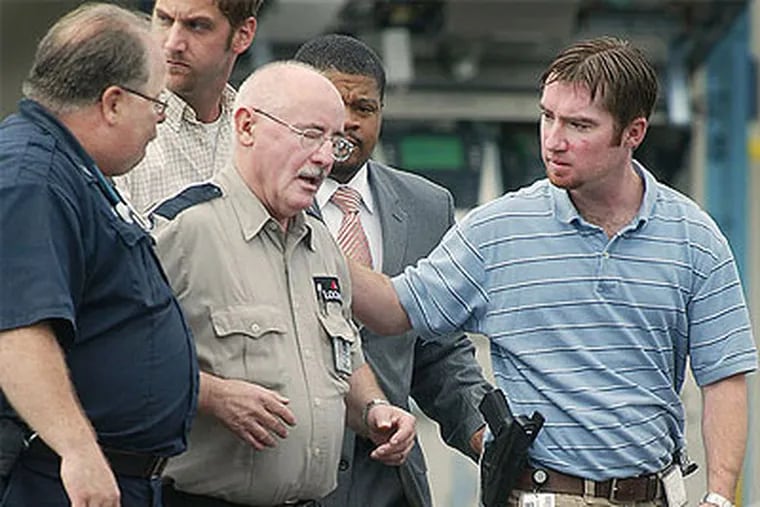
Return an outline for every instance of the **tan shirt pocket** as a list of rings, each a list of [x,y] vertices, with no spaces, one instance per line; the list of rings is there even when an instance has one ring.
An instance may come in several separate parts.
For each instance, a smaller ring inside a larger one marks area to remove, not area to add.
[[[271,389],[281,390],[286,379],[287,356],[288,356],[286,336],[286,315],[276,307],[267,305],[235,306],[213,310],[210,315],[217,341],[214,345],[213,356],[210,361],[216,375],[226,378],[244,379]]]

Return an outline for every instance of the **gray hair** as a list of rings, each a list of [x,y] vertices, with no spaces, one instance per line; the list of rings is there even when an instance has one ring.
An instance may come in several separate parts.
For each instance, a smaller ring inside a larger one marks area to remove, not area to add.
[[[148,17],[111,4],[87,3],[67,14],[54,24],[39,43],[32,67],[22,89],[25,96],[41,103],[54,112],[60,114],[97,102],[106,88],[113,85],[120,85],[138,88],[146,83],[150,76],[147,44],[150,36],[150,22]]]

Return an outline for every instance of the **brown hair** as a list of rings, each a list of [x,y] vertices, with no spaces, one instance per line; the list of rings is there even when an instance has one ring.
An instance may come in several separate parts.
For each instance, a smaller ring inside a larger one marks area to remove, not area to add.
[[[216,0],[216,4],[221,13],[227,18],[233,30],[239,28],[245,21],[248,17],[255,17],[264,0]]]
[[[649,118],[656,102],[658,86],[656,72],[640,50],[632,46],[629,42],[612,37],[601,37],[578,42],[563,50],[552,62],[541,77],[541,89],[554,82],[577,83],[587,87],[593,101],[599,94],[603,106],[615,119],[619,132],[637,117]]]

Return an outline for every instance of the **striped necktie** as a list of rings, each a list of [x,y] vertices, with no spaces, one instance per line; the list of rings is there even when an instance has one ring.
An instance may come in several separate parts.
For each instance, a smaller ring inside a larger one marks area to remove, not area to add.
[[[363,265],[372,268],[373,264],[367,237],[361,223],[359,216],[361,196],[355,189],[345,186],[340,186],[331,197],[332,202],[342,211],[343,216],[336,239],[343,252],[346,256]]]

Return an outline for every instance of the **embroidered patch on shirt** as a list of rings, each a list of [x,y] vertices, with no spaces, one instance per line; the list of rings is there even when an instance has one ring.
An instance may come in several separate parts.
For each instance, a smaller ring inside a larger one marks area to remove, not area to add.
[[[334,302],[342,305],[342,298],[338,280],[337,277],[313,277],[317,297],[320,302],[325,305],[330,302]]]

